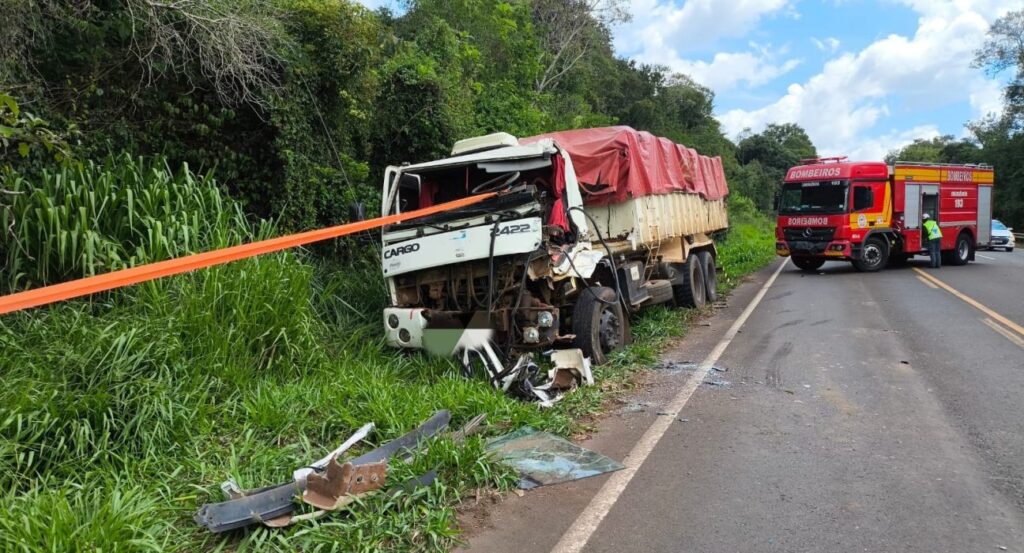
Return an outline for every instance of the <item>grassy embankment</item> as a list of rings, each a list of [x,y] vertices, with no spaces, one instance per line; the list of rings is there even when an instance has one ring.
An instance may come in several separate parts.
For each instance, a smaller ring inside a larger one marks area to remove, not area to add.
[[[277,532],[263,529],[215,537],[200,530],[189,518],[199,503],[222,498],[217,484],[229,476],[246,488],[286,481],[292,469],[318,457],[366,421],[376,422],[373,444],[401,434],[439,408],[451,409],[456,425],[479,413],[512,427],[526,424],[564,434],[579,430],[579,417],[596,412],[608,391],[622,385],[631,369],[652,361],[668,339],[683,332],[689,313],[665,308],[649,310],[634,323],[636,343],[596,373],[603,385],[579,391],[550,411],[502,396],[484,383],[463,379],[451,361],[396,354],[383,346],[378,325],[384,291],[374,262],[340,270],[322,266],[300,251],[265,256],[93,297],[0,318],[0,546],[4,551],[399,550],[446,550],[457,538],[454,507],[467,492],[483,487],[505,490],[516,481],[510,470],[484,457],[479,437],[459,447],[441,438],[409,464],[397,464],[388,478],[395,482],[437,466],[441,476],[434,486],[394,498],[373,497],[357,503],[350,512]],[[16,229],[0,238],[3,291],[245,241],[273,233],[267,224],[255,228],[210,180],[122,158],[111,165],[52,175],[33,185],[9,175],[1,187],[21,194],[7,195],[0,209],[1,229]],[[763,265],[772,255],[768,224],[747,205],[735,206],[731,234],[721,247],[722,288],[731,288],[742,275]]]

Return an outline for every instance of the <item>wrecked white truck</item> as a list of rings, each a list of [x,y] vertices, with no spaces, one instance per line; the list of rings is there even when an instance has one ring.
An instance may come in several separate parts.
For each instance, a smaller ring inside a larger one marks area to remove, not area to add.
[[[495,196],[467,207],[385,227],[382,232],[382,263],[392,305],[382,313],[388,344],[398,347],[439,349],[457,350],[468,375],[481,370],[496,387],[524,397],[551,403],[561,391],[592,380],[589,363],[605,363],[610,352],[630,342],[629,313],[649,305],[672,302],[680,306],[699,307],[716,297],[716,250],[712,235],[728,226],[725,200],[728,190],[720,158],[704,157],[691,149],[627,126],[559,132],[523,139],[502,133],[458,141],[448,158],[418,164],[388,167],[384,177],[382,213],[388,216],[476,194],[495,192]],[[542,372],[533,361],[546,353],[552,354],[552,370]],[[486,340],[463,339],[484,328]]]

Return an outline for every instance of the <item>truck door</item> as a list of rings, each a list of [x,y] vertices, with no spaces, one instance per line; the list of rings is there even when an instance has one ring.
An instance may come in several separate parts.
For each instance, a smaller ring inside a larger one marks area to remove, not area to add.
[[[921,221],[919,221],[919,225],[923,225],[923,215],[927,213],[937,223],[941,225],[939,213],[939,185],[928,184],[930,185],[921,185]],[[924,249],[926,237],[922,226],[922,230],[920,234],[921,244],[919,244],[919,249]]]
[[[883,181],[876,182],[858,182],[853,185],[852,192],[851,228],[862,229],[884,228],[891,226],[891,191],[887,182]]]

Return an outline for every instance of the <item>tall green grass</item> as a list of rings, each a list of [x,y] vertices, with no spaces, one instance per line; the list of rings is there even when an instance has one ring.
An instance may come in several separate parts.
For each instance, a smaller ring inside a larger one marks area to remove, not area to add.
[[[717,262],[724,270],[719,276],[719,288],[723,291],[732,290],[739,282],[742,277],[761,268],[771,262],[775,256],[774,222],[766,215],[758,211],[750,199],[735,194],[730,196],[728,205],[730,221],[730,228],[720,240],[718,246],[719,256]]]
[[[106,159],[101,165],[91,161],[78,165],[70,165],[29,178],[13,172],[0,175],[0,187],[6,191],[0,197],[0,247],[3,265],[2,288],[14,290],[100,273],[237,242],[247,234],[244,216],[237,204],[226,200],[208,176],[196,176],[186,168],[174,173],[161,161],[133,159],[123,154]]]
[[[217,483],[231,476],[245,488],[284,482],[295,468],[317,458],[367,421],[376,423],[371,445],[399,436],[438,409],[451,409],[456,425],[485,412],[491,422],[514,427],[527,424],[567,435],[580,430],[582,416],[597,412],[608,390],[623,386],[632,370],[655,360],[660,347],[684,330],[690,311],[650,309],[633,324],[637,342],[597,371],[602,386],[580,390],[549,411],[502,396],[484,382],[465,380],[450,360],[396,353],[383,345],[378,314],[386,299],[375,254],[336,266],[295,251],[241,261],[81,300],[0,317],[0,551],[335,551],[445,551],[458,539],[453,505],[477,487],[506,489],[516,481],[509,469],[485,457],[479,437],[459,446],[441,438],[409,463],[396,463],[388,479],[394,483],[436,467],[441,477],[433,486],[394,497],[379,495],[359,502],[348,512],[286,530],[253,529],[215,537],[200,530],[190,519],[198,504],[223,499]],[[212,180],[154,162],[123,157],[35,179],[8,174],[5,187],[17,186],[14,226],[20,250],[4,249],[4,259],[22,269],[8,284],[15,289],[264,236],[273,229],[250,225]],[[87,237],[99,248],[61,250],[61,236]],[[723,258],[747,246],[742,235],[732,235],[723,246]],[[43,216],[46,205],[54,209],[53,221]]]

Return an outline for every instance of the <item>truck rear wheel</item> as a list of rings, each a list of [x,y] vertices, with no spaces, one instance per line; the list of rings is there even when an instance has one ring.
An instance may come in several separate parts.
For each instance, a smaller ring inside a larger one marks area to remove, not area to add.
[[[706,303],[707,294],[704,282],[704,273],[699,258],[694,254],[690,254],[683,269],[683,280],[682,284],[674,286],[673,291],[677,305],[681,307],[699,308],[704,306]]]
[[[826,262],[822,259],[806,257],[800,257],[794,256],[792,259],[794,265],[803,271],[814,271],[818,269]]]
[[[854,260],[853,264],[856,269],[863,272],[875,272],[886,266],[889,256],[889,247],[887,241],[879,237],[872,237],[867,240],[861,250],[859,258]]]
[[[958,266],[966,265],[970,259],[971,249],[971,245],[970,234],[966,231],[962,231],[958,236],[955,245],[955,249],[948,254],[947,262],[951,265]]]
[[[711,303],[717,302],[717,269],[715,263],[715,259],[709,251],[701,251],[697,254],[703,271],[705,290],[706,288],[706,300]]]
[[[573,311],[572,327],[575,335],[574,346],[582,350],[585,357],[589,357],[594,364],[602,364],[607,362],[607,354],[625,345],[627,338],[627,321],[617,294],[612,288],[594,286],[581,291]]]

